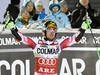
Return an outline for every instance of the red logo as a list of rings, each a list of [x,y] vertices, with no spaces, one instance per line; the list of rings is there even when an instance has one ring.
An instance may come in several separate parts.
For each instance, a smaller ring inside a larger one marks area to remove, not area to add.
[[[57,63],[55,58],[39,58],[38,61],[39,64],[42,65],[56,65],[56,63]]]

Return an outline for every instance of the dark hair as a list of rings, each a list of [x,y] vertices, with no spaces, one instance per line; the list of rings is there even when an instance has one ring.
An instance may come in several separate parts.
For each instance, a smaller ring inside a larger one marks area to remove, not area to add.
[[[27,6],[30,2],[32,2],[33,4],[33,9],[35,9],[30,12],[29,10],[30,15],[33,16],[36,14],[36,10],[35,6],[33,2],[31,1],[28,1],[25,6],[26,8]]]
[[[18,5],[20,2],[20,0],[11,0],[11,4],[14,5]]]

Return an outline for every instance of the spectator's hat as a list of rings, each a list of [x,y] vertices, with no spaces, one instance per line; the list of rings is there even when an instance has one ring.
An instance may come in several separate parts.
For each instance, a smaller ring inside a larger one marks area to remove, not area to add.
[[[34,6],[34,3],[32,1],[28,1],[25,6],[30,5]]]
[[[49,9],[52,10],[52,8],[56,6],[60,9],[60,2],[59,4],[58,0],[51,0],[49,3]]]
[[[21,14],[25,13],[23,12],[28,12],[29,14],[29,12],[26,7],[22,6],[21,10]]]
[[[60,2],[60,6],[63,7],[65,4],[68,8],[68,5],[66,1],[65,0],[61,0]]]
[[[14,5],[18,5],[20,2],[20,0],[11,0],[11,4]]]
[[[39,6],[37,5],[42,5],[43,7],[43,5],[42,1],[38,0],[35,2],[35,7]]]

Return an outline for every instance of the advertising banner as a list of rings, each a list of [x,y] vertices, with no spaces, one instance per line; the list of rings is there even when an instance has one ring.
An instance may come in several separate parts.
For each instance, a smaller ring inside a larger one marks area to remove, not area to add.
[[[3,49],[7,49],[20,48],[26,48],[28,47],[24,45],[16,41],[16,40],[12,34],[2,34],[2,36],[0,36],[0,50]],[[99,37],[100,34],[95,34],[97,33],[94,34],[95,38],[94,36],[95,40],[94,42],[94,40],[91,34],[92,33],[86,33],[82,38],[79,43],[76,44],[71,47],[95,47],[95,42],[96,40],[96,43],[99,48],[100,46],[100,35]],[[63,38],[62,39],[69,37],[70,37],[75,33],[63,32],[64,33],[59,32],[57,35],[57,39]],[[42,36],[42,33],[36,32],[34,33],[26,33],[23,35],[34,37],[40,38],[41,40]]]
[[[3,53],[0,53],[0,75],[34,75],[34,58],[32,57],[34,57],[32,52],[7,52]]]
[[[84,50],[66,50],[62,51],[59,57],[59,69],[58,73],[59,71],[58,75],[100,75],[100,59],[99,61],[97,55],[95,51],[92,51],[88,49],[89,50],[82,51]],[[24,52],[6,52],[0,53],[0,75],[34,75],[34,68],[35,64],[34,66],[35,63],[34,56],[32,52],[33,51],[28,51]],[[20,48],[19,50],[21,50]]]
[[[86,33],[82,38],[80,42],[79,43],[72,46],[63,50],[60,55],[59,58],[59,68],[58,75],[100,75],[100,60],[98,60],[98,57],[96,52],[95,43],[92,37],[91,33]],[[0,75],[34,75],[34,67],[35,62],[33,53],[31,48],[29,48],[26,46],[16,41],[13,35],[9,33],[10,34],[5,34],[7,33],[0,35]],[[58,39],[62,38],[63,39],[69,37],[70,37],[75,33],[65,32],[58,32],[57,37]],[[33,37],[33,36],[41,39],[42,34],[39,32],[32,33],[28,32],[30,33],[23,33],[24,35]],[[100,46],[100,38],[99,33],[94,33],[95,38],[96,42],[97,46],[98,44],[98,50]]]
[[[81,47],[80,51],[76,50],[73,50],[69,51],[71,50],[66,51],[62,51],[62,52],[59,59],[60,63],[59,61],[60,68],[59,66],[59,74],[57,75],[100,75],[100,59],[99,61],[96,53],[96,51],[92,51],[89,49],[88,49],[84,51]]]

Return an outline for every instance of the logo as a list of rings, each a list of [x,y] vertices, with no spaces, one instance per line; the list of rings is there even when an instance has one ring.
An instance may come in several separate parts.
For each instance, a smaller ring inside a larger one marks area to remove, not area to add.
[[[44,47],[40,47],[38,48],[37,49],[37,53],[40,54],[58,54],[59,50],[59,48],[55,48],[57,49],[53,48]]]
[[[47,66],[51,65],[50,66],[52,65],[53,66],[54,64],[55,66],[57,62],[55,58],[39,58],[38,61],[39,64],[42,65],[49,65]]]
[[[62,17],[58,17],[59,21],[61,18]]]

